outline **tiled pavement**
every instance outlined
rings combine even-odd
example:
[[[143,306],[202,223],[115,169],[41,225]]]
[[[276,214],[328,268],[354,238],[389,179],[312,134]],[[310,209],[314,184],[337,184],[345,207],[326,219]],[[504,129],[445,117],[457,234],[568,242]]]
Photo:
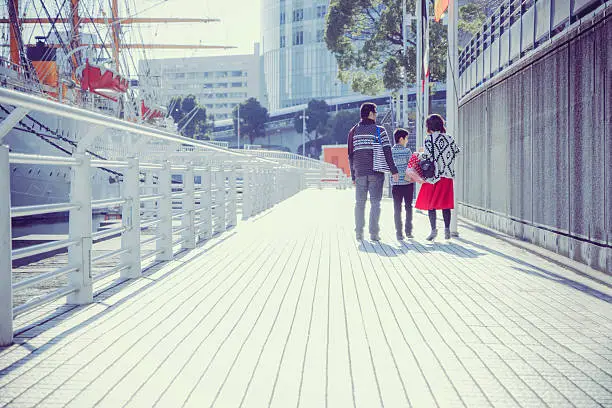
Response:
[[[401,407],[612,406],[612,284],[590,280],[508,244],[460,226],[461,239],[426,243],[427,218],[415,214],[416,239],[399,243],[393,238],[391,201],[383,200],[383,243],[354,241],[352,191],[310,190],[301,193],[264,214],[176,260],[148,271],[143,278],[109,288],[98,296],[94,304],[73,309],[18,334],[15,346],[0,350],[0,406],[210,407]],[[39,316],[21,319],[29,324]]]

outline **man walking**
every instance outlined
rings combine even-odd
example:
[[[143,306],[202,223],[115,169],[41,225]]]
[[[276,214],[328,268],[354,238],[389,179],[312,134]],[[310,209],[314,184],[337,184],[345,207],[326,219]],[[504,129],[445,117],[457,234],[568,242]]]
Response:
[[[376,125],[377,106],[373,103],[365,103],[361,105],[360,111],[361,121],[350,130],[348,137],[348,152],[352,179],[356,186],[355,225],[356,238],[362,241],[365,222],[365,204],[369,192],[370,198],[370,213],[369,226],[370,238],[374,241],[380,241],[379,228],[380,208],[385,174],[374,170],[374,145],[380,143],[382,146],[386,162],[395,182],[399,179],[398,171],[393,161],[390,142],[384,127]]]

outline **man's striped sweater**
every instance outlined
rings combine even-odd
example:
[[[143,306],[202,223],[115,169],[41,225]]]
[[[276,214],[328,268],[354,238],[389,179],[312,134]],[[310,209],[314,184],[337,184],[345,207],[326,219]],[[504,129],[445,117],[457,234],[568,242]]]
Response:
[[[378,143],[377,128],[379,129],[381,142],[386,161],[392,174],[399,173],[393,161],[389,139],[385,129],[381,126],[377,126],[374,120],[366,119],[362,119],[357,125],[353,127],[349,133],[347,142],[348,148],[348,153],[352,178],[363,176],[378,174],[382,174],[373,170],[373,147],[375,143]]]

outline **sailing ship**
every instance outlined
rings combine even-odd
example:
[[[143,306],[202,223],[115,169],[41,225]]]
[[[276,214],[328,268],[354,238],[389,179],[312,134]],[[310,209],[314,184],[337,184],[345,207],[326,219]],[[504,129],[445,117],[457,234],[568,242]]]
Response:
[[[8,30],[8,44],[2,44],[6,55],[0,55],[0,86],[26,92],[128,121],[146,124],[176,131],[158,96],[156,79],[139,72],[136,80],[131,74],[128,62],[133,60],[132,54],[122,55],[123,51],[155,49],[187,49],[234,48],[225,46],[125,43],[123,28],[144,23],[206,23],[220,21],[213,18],[138,18],[132,3],[130,16],[120,17],[119,11],[130,11],[128,0],[121,10],[117,0],[111,0],[107,11],[98,2],[87,5],[85,0],[66,0],[53,6],[46,0],[29,2],[22,8],[18,0],[6,0],[5,17],[1,18],[4,42]],[[74,120],[42,112],[29,112],[8,132],[0,135],[0,143],[7,144],[12,152],[45,155],[73,155],[84,136],[95,140],[85,149],[93,158],[110,159],[125,154],[125,136],[114,135],[112,130],[96,129]],[[19,206],[67,202],[70,190],[70,172],[68,167],[13,164],[11,168],[11,206]],[[121,173],[110,169],[101,168],[93,170],[92,180],[94,199],[118,196]],[[14,107],[0,104],[0,121],[10,115]],[[95,7],[99,15],[93,16]],[[29,38],[34,38],[34,43],[29,43]]]

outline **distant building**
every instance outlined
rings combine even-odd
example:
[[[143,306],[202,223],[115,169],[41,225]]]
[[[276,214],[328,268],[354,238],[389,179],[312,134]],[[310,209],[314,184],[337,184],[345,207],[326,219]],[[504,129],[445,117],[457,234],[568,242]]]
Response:
[[[262,0],[262,32],[263,68],[265,75],[264,99],[271,114],[281,109],[306,103],[313,99],[329,99],[352,95],[356,95],[347,84],[343,84],[337,79],[338,67],[334,56],[327,48],[324,40],[325,24],[325,17],[328,11],[328,0]]]
[[[255,97],[263,103],[261,96],[261,61],[259,53],[259,44],[255,43],[253,54],[203,57],[174,58],[170,59],[155,59],[141,62],[139,68],[140,77],[158,78],[161,102],[167,104],[172,97],[192,94],[196,96],[200,104],[206,107],[207,113],[214,115],[215,120],[231,119],[233,107],[251,97]]]

